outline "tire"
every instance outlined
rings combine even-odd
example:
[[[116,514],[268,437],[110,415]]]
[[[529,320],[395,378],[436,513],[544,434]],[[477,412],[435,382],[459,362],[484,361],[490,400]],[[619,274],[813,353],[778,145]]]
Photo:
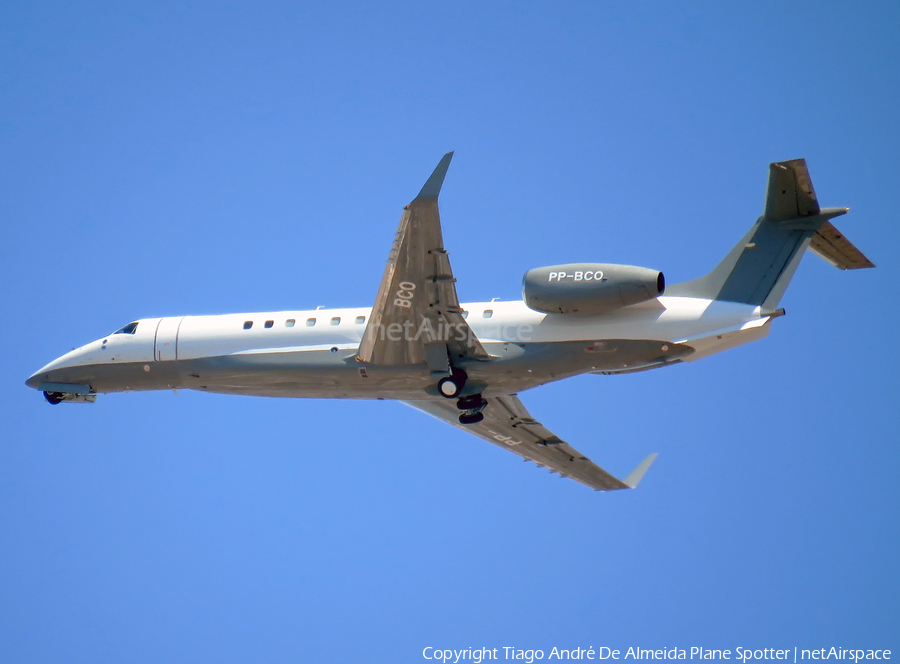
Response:
[[[459,420],[460,424],[467,425],[472,424],[476,424],[483,421],[484,417],[483,413],[479,412],[473,413],[464,413],[459,416]]]
[[[462,397],[458,400],[457,405],[458,409],[462,411],[480,411],[487,405],[487,401],[480,394],[479,394]]]
[[[463,386],[453,377],[445,377],[440,380],[438,384],[438,390],[443,397],[450,399],[455,398],[460,392]]]

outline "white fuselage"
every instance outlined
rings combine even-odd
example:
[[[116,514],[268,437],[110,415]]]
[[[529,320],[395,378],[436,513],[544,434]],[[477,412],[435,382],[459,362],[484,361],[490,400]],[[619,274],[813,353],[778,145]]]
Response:
[[[278,396],[374,398],[423,398],[434,381],[425,367],[382,367],[362,365],[354,360],[370,314],[370,307],[141,319],[132,333],[116,333],[77,348],[43,367],[26,382],[34,388],[42,384],[75,384],[88,386],[92,392],[187,388],[227,393]],[[766,336],[771,314],[756,306],[696,298],[664,296],[602,315],[546,314],[529,309],[522,301],[496,301],[465,304],[468,325],[496,361],[477,363],[467,370],[474,376],[484,375],[488,393],[516,391],[585,372],[614,373],[666,365],[668,348],[688,348],[689,354],[673,355],[670,359],[690,361]],[[414,336],[417,330],[403,330],[401,334]]]

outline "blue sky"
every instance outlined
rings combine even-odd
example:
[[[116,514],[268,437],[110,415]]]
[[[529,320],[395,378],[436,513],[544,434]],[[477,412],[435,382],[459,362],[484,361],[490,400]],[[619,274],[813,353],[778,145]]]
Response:
[[[895,3],[302,3],[81,3],[30,3],[0,7],[0,275],[3,279],[2,442],[0,446],[0,661],[420,662],[423,647],[691,647],[893,648],[899,651],[897,335],[897,183],[900,178],[900,13]],[[629,376],[576,378],[522,396],[535,417],[612,472],[622,476],[650,451],[661,454],[638,491],[606,495],[589,491],[396,403],[258,399],[179,392],[102,396],[94,406],[51,408],[22,381],[52,358],[141,317],[371,304],[400,214],[445,151],[457,151],[441,199],[444,233],[463,301],[519,297],[521,275],[531,267],[578,261],[636,264],[664,270],[671,284],[704,274],[732,247],[762,210],[768,162],[805,156],[822,206],[851,206],[838,225],[879,267],[843,274],[812,255],[804,260],[769,339],[690,365]]]

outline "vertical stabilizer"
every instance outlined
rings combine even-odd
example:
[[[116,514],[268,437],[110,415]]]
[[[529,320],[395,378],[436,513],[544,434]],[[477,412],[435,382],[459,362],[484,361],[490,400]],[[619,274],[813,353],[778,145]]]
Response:
[[[771,164],[764,213],[746,235],[713,271],[699,279],[670,286],[666,294],[708,298],[756,305],[773,310],[783,295],[805,251],[809,247],[842,269],[857,267],[875,267],[828,221],[847,212],[847,208],[820,208],[804,158]]]
[[[798,218],[814,216],[821,212],[804,158],[769,164],[770,168],[764,215],[764,219],[771,221],[784,221]]]

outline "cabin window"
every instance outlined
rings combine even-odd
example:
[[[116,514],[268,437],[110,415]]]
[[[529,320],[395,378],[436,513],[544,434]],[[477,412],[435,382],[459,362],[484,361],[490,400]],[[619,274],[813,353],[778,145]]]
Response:
[[[253,325],[253,321],[245,321],[243,325],[243,329],[247,330],[251,329]]]
[[[333,326],[339,325],[341,321],[341,317],[334,317],[330,319],[330,324]]]
[[[289,328],[294,327],[296,320],[294,319],[287,319],[285,322],[285,327]]]
[[[306,322],[306,326],[309,327],[314,327],[316,323],[316,318],[308,318]]]
[[[483,311],[483,318],[491,318],[493,314],[493,311],[489,309]]]
[[[462,311],[462,316],[464,320],[467,319],[468,313],[470,312],[466,311]]]
[[[365,316],[357,316],[355,320],[355,323],[358,324],[363,324],[365,321]]]
[[[266,321],[265,322],[264,327],[268,329],[268,328],[272,328],[274,324],[274,321],[272,320],[268,320]]]
[[[116,331],[114,334],[134,334],[138,326],[138,322],[133,322]]]

